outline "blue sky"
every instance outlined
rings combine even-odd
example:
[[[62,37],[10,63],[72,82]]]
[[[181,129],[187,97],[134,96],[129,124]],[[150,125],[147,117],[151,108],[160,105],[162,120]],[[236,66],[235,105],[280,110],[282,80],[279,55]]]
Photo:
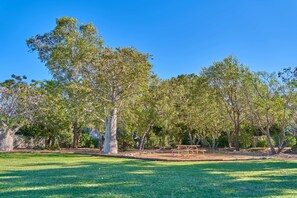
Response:
[[[297,66],[297,0],[290,0],[203,0],[117,0],[33,0],[0,0],[0,22],[1,26],[0,37],[0,81],[9,78],[11,74],[26,75],[31,79],[41,80],[51,78],[44,65],[37,59],[37,55],[29,52],[24,40],[34,35],[44,33],[53,29],[55,25],[55,19],[64,16],[71,16],[78,19],[82,23],[93,22],[98,29],[104,40],[106,45],[113,47],[120,46],[133,46],[143,52],[152,54],[155,58],[152,62],[154,66],[153,70],[162,78],[167,78],[187,73],[198,73],[202,67],[211,65],[213,61],[218,61],[229,55],[237,57],[243,64],[248,65],[253,71],[280,71],[283,67]]]

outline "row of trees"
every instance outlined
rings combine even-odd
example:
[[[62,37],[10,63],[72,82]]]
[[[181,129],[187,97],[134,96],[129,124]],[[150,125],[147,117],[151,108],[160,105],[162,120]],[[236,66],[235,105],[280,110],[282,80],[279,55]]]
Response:
[[[265,135],[272,153],[280,152],[296,139],[296,102],[297,72],[293,69],[285,69],[279,74],[262,72],[254,73],[231,56],[202,70],[200,74],[183,75],[163,81],[151,72],[150,55],[141,53],[134,48],[117,48],[113,49],[105,46],[95,27],[91,24],[78,24],[76,19],[69,17],[63,17],[57,20],[55,29],[42,35],[37,35],[27,40],[28,47],[33,51],[37,52],[40,60],[44,62],[54,79],[49,81],[33,81],[30,85],[26,82],[25,77],[16,76],[0,84],[0,150],[13,150],[13,135],[20,130],[24,134],[38,138],[45,138],[48,146],[60,145],[68,147],[70,140],[74,148],[78,148],[83,129],[87,127],[104,131],[104,153],[118,153],[118,146],[125,147],[135,144],[140,150],[147,146],[173,146],[177,144],[197,144],[208,145],[213,148],[217,147],[219,139],[226,138],[228,147],[235,146],[236,151],[240,149],[240,138],[246,129],[256,129],[249,133],[248,137],[261,134]]]

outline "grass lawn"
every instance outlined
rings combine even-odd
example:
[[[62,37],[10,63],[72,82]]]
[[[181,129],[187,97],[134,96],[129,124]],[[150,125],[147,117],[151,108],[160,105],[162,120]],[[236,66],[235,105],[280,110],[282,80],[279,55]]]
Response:
[[[0,154],[0,197],[249,197],[253,196],[270,197],[297,197],[297,161],[276,161],[276,160],[232,162],[158,162],[129,159],[110,158],[106,158],[82,155],[62,154]]]

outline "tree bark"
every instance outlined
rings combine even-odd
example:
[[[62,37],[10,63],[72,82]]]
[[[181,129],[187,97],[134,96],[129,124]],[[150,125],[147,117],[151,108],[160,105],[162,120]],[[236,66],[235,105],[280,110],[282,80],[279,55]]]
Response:
[[[239,138],[240,124],[239,122],[235,122],[234,128],[235,140],[235,150],[238,151],[240,150]]]
[[[193,139],[192,136],[191,132],[188,130],[189,139],[190,145],[194,145],[195,144]]]
[[[147,132],[146,130],[142,136],[139,147],[139,150],[144,150],[144,143],[147,133]]]
[[[71,147],[75,148],[78,148],[78,125],[77,121],[74,121],[73,124],[73,146]]]
[[[274,146],[271,140],[270,131],[268,130],[270,130],[268,126],[266,130],[266,135],[269,146],[270,146],[271,154],[276,154],[276,152],[274,148]]]
[[[211,147],[213,151],[216,147],[216,139],[212,134],[212,144]]]
[[[14,134],[14,132],[9,130],[7,132],[3,131],[4,132],[0,132],[0,151],[3,151],[8,152],[13,150]]]
[[[144,143],[147,135],[152,125],[151,123],[150,123],[142,136],[139,147],[139,150],[143,150],[144,148]]]
[[[116,134],[117,130],[117,109],[115,109],[110,112],[110,116],[106,119],[105,128],[105,136],[103,152],[107,154],[117,154],[118,152],[118,147]]]
[[[277,154],[280,154],[282,150],[286,147],[295,139],[297,135],[293,135],[293,137],[289,139],[289,140],[284,143],[282,139],[283,144],[282,142],[282,144],[278,149]]]
[[[270,132],[270,126],[267,126],[265,130],[264,129],[263,127],[260,127],[260,129],[262,132],[263,133],[264,133],[268,142],[271,152],[271,154],[276,154],[276,152],[274,148],[274,146],[271,139]]]
[[[52,136],[50,132],[49,133],[47,140],[45,141],[45,145],[48,147],[50,147],[52,139]]]

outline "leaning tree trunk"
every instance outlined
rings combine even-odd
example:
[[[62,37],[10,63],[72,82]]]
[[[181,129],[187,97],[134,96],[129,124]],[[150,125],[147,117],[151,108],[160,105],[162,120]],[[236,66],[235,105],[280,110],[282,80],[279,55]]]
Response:
[[[276,152],[273,144],[271,138],[269,130],[269,127],[266,131],[266,134],[267,140],[269,144],[271,152],[271,154],[276,154]]]
[[[139,150],[144,150],[144,146],[146,137],[150,130],[152,126],[152,122],[151,121],[147,128],[144,132],[144,134],[142,136],[139,147]]]
[[[278,149],[277,154],[280,154],[284,148],[288,146],[297,136],[297,135],[293,135],[293,137],[292,137],[284,143],[282,143],[282,144]]]
[[[109,116],[106,120],[105,127],[105,136],[103,152],[107,154],[117,154],[118,152],[118,147],[116,134],[117,128],[117,109],[115,109],[110,112],[110,118]]]
[[[266,135],[267,140],[271,151],[271,154],[276,154],[276,152],[274,146],[272,142],[272,139],[270,135],[270,128],[268,125],[265,131],[264,128],[260,127],[262,128],[260,128],[262,132]]]
[[[139,150],[144,150],[144,146],[145,140],[147,133],[145,132],[142,136],[139,147]]]
[[[6,151],[4,152],[12,151],[13,149],[14,136],[14,132],[8,130],[7,132],[3,131],[4,132],[0,132],[0,151]]]
[[[192,137],[192,135],[190,131],[188,130],[189,139],[190,145],[195,145],[195,137]]]

